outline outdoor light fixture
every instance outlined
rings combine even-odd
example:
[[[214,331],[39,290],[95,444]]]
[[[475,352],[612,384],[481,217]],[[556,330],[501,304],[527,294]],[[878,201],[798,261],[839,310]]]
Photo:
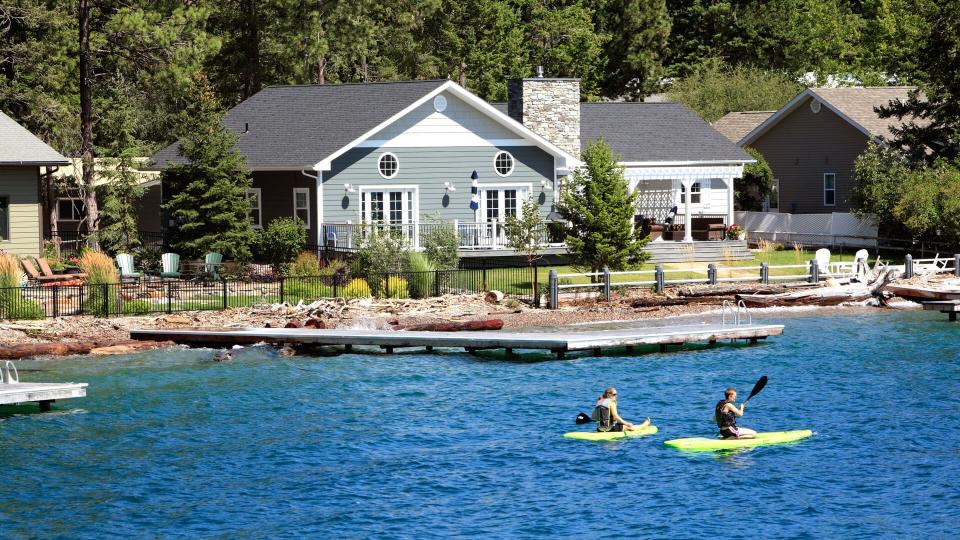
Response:
[[[455,192],[456,188],[454,187],[453,183],[448,181],[444,183],[444,186],[447,192]]]
[[[543,179],[540,181],[541,189],[544,190],[552,190],[553,188],[552,184],[550,184],[547,180]]]
[[[351,193],[355,193],[355,188],[350,184],[345,182],[344,187],[345,192]]]

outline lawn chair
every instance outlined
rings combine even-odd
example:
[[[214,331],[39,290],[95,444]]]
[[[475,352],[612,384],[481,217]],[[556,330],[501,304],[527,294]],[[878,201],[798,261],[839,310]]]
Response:
[[[204,262],[204,272],[211,275],[214,280],[220,280],[220,277],[218,273],[219,268],[222,264],[223,255],[219,253],[213,252],[206,254]]]
[[[161,257],[162,270],[160,274],[161,278],[173,278],[178,279],[182,276],[179,270],[180,266],[180,256],[175,253],[164,253]]]
[[[818,273],[822,276],[828,276],[832,274],[830,266],[831,254],[830,249],[822,248],[816,251],[815,258],[818,269]]]
[[[867,262],[870,255],[866,249],[860,249],[855,253],[853,262],[841,262],[829,264],[830,269],[833,273],[840,274],[859,275],[864,276],[869,269]]]
[[[121,283],[125,280],[130,280],[139,281],[142,275],[134,270],[134,259],[133,255],[126,253],[123,253],[116,255],[115,259],[120,271]]]
[[[950,265],[951,259],[945,258],[941,259],[938,252],[933,259],[918,259],[913,261],[914,273],[917,275],[926,278],[934,274],[944,272]]]
[[[44,258],[38,258],[36,260],[44,277],[50,277],[71,279],[83,279],[87,277],[87,273],[59,274],[60,275],[54,273],[49,265],[48,261]]]
[[[27,259],[22,259],[21,264],[28,277],[28,282],[31,282],[35,284],[51,284],[74,279],[68,275],[53,275],[49,276],[43,275],[39,272],[33,262]]]

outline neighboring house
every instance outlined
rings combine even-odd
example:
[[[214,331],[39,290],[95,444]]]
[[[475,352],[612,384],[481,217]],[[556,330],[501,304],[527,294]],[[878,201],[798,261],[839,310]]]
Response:
[[[777,111],[735,111],[728,114],[712,123],[712,127],[726,137],[732,142],[736,144],[747,135]]]
[[[763,120],[736,141],[740,147],[753,147],[762,154],[772,169],[775,179],[775,188],[769,203],[769,210],[804,214],[817,213],[848,212],[852,210],[850,201],[854,183],[853,169],[856,158],[865,150],[870,140],[891,140],[890,127],[899,123],[897,119],[881,119],[875,109],[897,99],[905,100],[913,87],[852,87],[847,88],[811,88],[805,90],[783,107]],[[750,121],[758,119],[764,113],[732,113],[716,122],[714,126],[732,138],[737,136]]]
[[[85,233],[88,229],[84,202],[81,191],[77,188],[64,186],[79,186],[81,182],[81,160],[77,158],[69,158],[69,165],[49,169],[56,182],[48,184],[45,200],[54,202],[48,205],[43,222],[43,234],[49,238],[54,230],[62,238],[69,240],[77,237],[77,233]],[[139,183],[145,190],[137,210],[138,229],[143,232],[160,233],[161,229],[160,208],[161,200],[159,172],[137,170],[136,175]],[[98,189],[110,182],[110,175],[105,173],[117,161],[109,158],[94,158],[94,184]],[[138,167],[149,163],[149,157],[134,158],[134,162]],[[101,210],[104,204],[98,192],[98,202]]]
[[[455,224],[462,250],[501,250],[505,243],[502,226],[507,216],[520,213],[523,200],[532,196],[544,218],[553,220],[562,180],[581,164],[578,158],[582,142],[603,136],[623,158],[630,180],[637,187],[653,181],[657,190],[640,212],[663,217],[680,201],[680,183],[691,187],[691,213],[723,214],[725,223],[733,212],[725,191],[750,158],[682,106],[666,104],[580,104],[579,80],[534,78],[509,80],[509,104],[489,104],[452,81],[437,81],[269,87],[228,111],[223,124],[239,135],[238,147],[253,175],[251,222],[261,228],[277,217],[296,216],[307,225],[311,242],[345,248],[357,247],[372,227],[388,227],[419,245],[421,236],[437,220]],[[180,160],[175,143],[152,157],[157,170]]]
[[[0,111],[0,249],[22,256],[40,256],[42,247],[41,218],[41,167],[67,164],[68,160],[6,115]]]

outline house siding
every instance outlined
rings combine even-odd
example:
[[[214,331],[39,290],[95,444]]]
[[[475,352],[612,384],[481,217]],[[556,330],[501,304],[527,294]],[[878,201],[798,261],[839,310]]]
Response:
[[[780,185],[780,212],[813,213],[848,212],[852,209],[850,202],[854,180],[853,169],[855,160],[866,148],[868,141],[867,136],[823,105],[819,113],[812,113],[808,99],[750,145],[761,153],[769,164]],[[836,204],[832,206],[823,205],[823,177],[824,173],[834,173],[836,177]]]
[[[519,136],[491,118],[478,112],[474,106],[448,91],[440,93],[446,100],[447,104],[444,112],[437,112],[434,107],[434,101],[430,100],[420,105],[404,116],[371,137],[370,140],[387,140],[393,143],[402,143],[425,138],[446,137],[448,145],[451,137],[462,142],[468,141],[475,145],[490,145],[486,141],[493,139],[517,139]],[[426,146],[421,144],[413,146]]]
[[[294,188],[310,188],[310,227],[308,231],[308,242],[317,244],[317,235],[316,180],[303,176],[299,171],[256,171],[252,173],[253,188],[261,188],[261,208],[262,224],[265,229],[272,220],[282,217],[294,217],[294,202],[293,193]]]
[[[476,221],[476,213],[470,209],[472,172],[477,171],[481,188],[486,185],[524,184],[540,206],[542,216],[546,217],[552,207],[555,192],[541,189],[541,180],[546,180],[552,187],[554,175],[554,157],[536,146],[488,147],[454,147],[420,148],[402,147],[354,148],[335,160],[330,171],[324,173],[324,202],[323,219],[325,223],[360,223],[360,189],[366,186],[418,186],[419,215],[421,220],[437,213],[445,220]],[[399,166],[398,173],[391,179],[383,178],[378,171],[378,159],[385,151],[397,155]],[[514,158],[514,170],[508,177],[501,177],[494,171],[494,157],[501,150],[510,152]],[[444,182],[452,182],[456,192],[446,192]],[[349,184],[356,190],[352,193],[345,190],[344,184]]]
[[[0,248],[21,256],[40,256],[41,242],[39,186],[39,167],[0,167],[0,196],[9,198],[9,239],[0,240]]]

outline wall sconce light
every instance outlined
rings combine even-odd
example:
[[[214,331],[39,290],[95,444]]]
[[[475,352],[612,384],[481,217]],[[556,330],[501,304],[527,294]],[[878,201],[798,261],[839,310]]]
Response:
[[[543,190],[553,190],[553,187],[551,183],[544,179],[543,178],[540,182],[541,188]]]
[[[444,186],[447,192],[455,192],[456,188],[454,187],[453,183],[448,181],[444,183]]]
[[[345,192],[351,193],[355,193],[355,188],[350,184],[345,182],[344,187]]]

